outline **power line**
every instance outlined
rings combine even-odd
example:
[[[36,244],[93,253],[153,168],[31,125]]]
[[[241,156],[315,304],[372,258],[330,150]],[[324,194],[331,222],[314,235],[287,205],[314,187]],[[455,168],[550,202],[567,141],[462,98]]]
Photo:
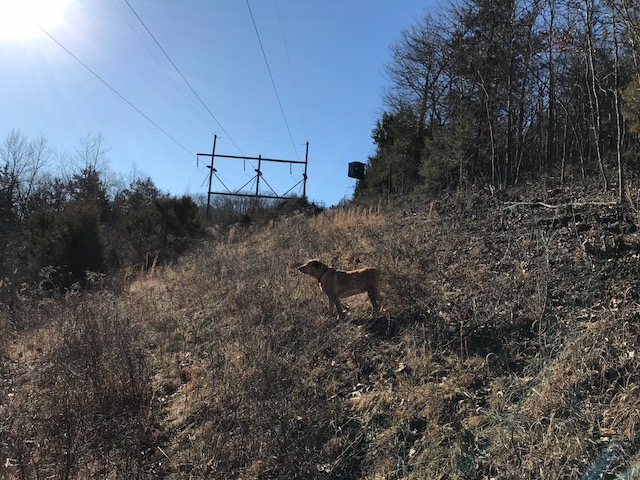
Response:
[[[288,122],[276,86],[271,70],[261,39],[253,13],[248,0],[246,0],[247,7],[248,7],[251,18],[258,40],[266,65],[271,81],[285,124],[292,144],[297,158],[299,160],[298,152],[294,142]]]
[[[192,102],[187,97],[184,91],[178,87],[178,85],[172,76],[168,73],[167,69],[159,60],[142,38],[141,36],[117,4],[115,0],[111,0],[111,2],[114,7],[150,55],[152,56],[156,63],[162,70],[165,75],[177,89],[196,115],[197,115],[208,130],[210,130],[210,124],[205,120],[200,111],[197,110]]]
[[[192,92],[209,114],[235,147],[244,155],[242,151],[222,125],[207,106],[179,69],[169,56],[165,50],[160,44],[156,38],[149,29],[131,5],[128,0],[124,0],[125,2],[142,25],[168,60]]]
[[[302,111],[300,104],[300,100],[296,84],[292,66],[288,47],[281,15],[278,0],[275,0],[276,9],[278,16],[284,47],[287,58],[290,76],[291,76],[292,83],[298,109],[298,113],[300,117],[303,129],[306,133],[306,128]]]
[[[145,114],[101,77],[83,62],[68,49],[55,38],[46,30],[39,25],[38,26],[44,33],[64,50],[87,70],[131,107],[166,136],[188,153],[190,155],[194,155],[192,152],[179,142]]]

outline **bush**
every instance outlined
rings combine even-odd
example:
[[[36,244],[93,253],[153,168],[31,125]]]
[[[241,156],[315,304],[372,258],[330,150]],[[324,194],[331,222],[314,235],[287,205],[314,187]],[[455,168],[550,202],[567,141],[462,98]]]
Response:
[[[64,209],[62,213],[55,216],[41,209],[30,217],[28,226],[30,241],[27,253],[31,272],[31,278],[36,278],[39,272],[45,267],[52,266],[57,270],[57,275],[53,279],[57,287],[67,288],[76,283],[86,287],[86,271],[104,272],[105,268],[104,249],[101,232],[100,213],[93,204],[74,203]]]
[[[67,296],[64,301],[44,301],[39,306],[40,312],[33,310],[31,315],[48,317],[47,323],[39,326],[46,329],[47,337],[39,337],[38,350],[47,360],[35,363],[29,373],[30,390],[9,395],[10,402],[0,406],[0,415],[5,419],[0,426],[0,455],[4,460],[0,472],[1,478],[118,478],[124,471],[127,477],[142,477],[152,468],[147,464],[151,452],[149,436],[150,409],[152,396],[149,363],[143,348],[141,331],[122,304],[110,295],[75,294]]]
[[[166,258],[172,258],[185,251],[189,239],[199,236],[202,232],[200,218],[199,208],[195,202],[188,196],[183,196],[178,198],[172,197],[166,197],[155,199],[153,205],[159,216],[160,222],[160,237],[159,241],[160,249],[160,256]]]
[[[34,210],[25,220],[25,234],[29,241],[22,243],[23,252],[12,252],[16,257],[21,256],[25,267],[20,273],[20,281],[30,283],[41,280],[43,268],[47,271],[45,287],[65,290],[75,284],[83,288],[89,287],[88,272],[106,273],[127,265],[143,265],[151,259],[173,260],[186,251],[191,239],[199,237],[203,231],[198,207],[189,196],[173,197],[161,194],[150,179],[133,181],[130,189],[123,190],[111,201],[104,195],[91,194],[100,182],[94,171],[89,186],[96,187],[91,189],[82,183],[82,189],[76,185],[78,176],[67,188],[57,182],[52,192],[42,192],[34,201]]]
[[[247,197],[229,197],[217,196],[213,202],[213,206],[208,217],[214,224],[226,227],[236,224],[245,225],[258,224],[299,213],[309,216],[319,214],[324,208],[310,201],[305,197],[295,197],[287,199],[275,200]]]

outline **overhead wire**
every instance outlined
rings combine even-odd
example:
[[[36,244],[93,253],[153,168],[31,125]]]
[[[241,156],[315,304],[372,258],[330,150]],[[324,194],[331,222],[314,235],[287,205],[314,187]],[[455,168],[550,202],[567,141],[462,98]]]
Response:
[[[287,42],[284,26],[278,0],[275,0],[276,10],[278,17],[282,38],[283,43],[287,59],[288,66],[297,106],[299,115],[303,130],[306,132],[306,127],[300,102],[300,99],[296,83]],[[290,176],[295,179],[293,175],[293,165],[290,163]],[[286,192],[283,196],[287,194],[303,181],[300,181],[293,187]]]
[[[299,160],[298,152],[290,129],[278,91],[275,82],[268,60],[266,54],[252,10],[250,5],[249,0],[246,0],[246,2],[250,15],[258,40],[267,69],[279,106],[292,144],[297,158]]]
[[[81,60],[46,30],[42,26],[38,25],[39,28],[52,40],[93,75],[108,88],[138,113],[161,132],[184,150],[190,155],[195,155],[191,151],[167,132],[126,98],[86,64]]]
[[[280,27],[284,49],[286,54],[288,66],[297,106],[298,110],[298,114],[302,123],[303,131],[306,131],[306,128],[300,105],[299,95],[297,89],[290,56],[285,33],[282,17],[279,6],[278,0],[275,0],[276,9]],[[295,179],[293,172],[293,165],[289,164],[289,173],[291,178]]]
[[[194,95],[231,142],[242,155],[244,154],[238,145],[207,106],[202,99],[189,82],[147,26],[128,0],[123,0],[147,32]],[[292,144],[297,158],[299,161],[299,155],[289,125],[275,82],[257,26],[251,7],[248,0],[246,0],[247,5],[263,56],[280,109]],[[286,50],[286,42],[279,10],[278,8],[279,19]],[[292,76],[291,65],[288,50],[287,51],[287,56],[289,63],[290,72]],[[222,182],[220,178],[216,175],[217,178]],[[267,184],[272,191],[271,186]],[[224,187],[228,189],[223,183]]]
[[[47,31],[38,25],[41,30],[80,64],[139,114],[160,131],[189,154],[194,155],[191,151],[172,136],[126,98],[86,64]],[[225,134],[228,139],[243,156],[244,154],[240,148],[223,126],[207,106],[159,42],[132,6],[128,0],[124,0],[129,8],[141,24],[194,95],[216,123]],[[292,144],[297,158],[299,159],[299,155],[286,116],[264,48],[251,7],[248,0],[246,0],[247,5],[272,85]],[[229,192],[228,188],[221,180],[217,174],[216,176]],[[271,185],[267,184],[272,191]],[[153,55],[147,47],[148,52]],[[121,15],[123,13],[118,9]],[[130,27],[135,31],[129,23]],[[291,70],[290,60],[289,65]]]
[[[300,104],[299,93],[296,84],[292,66],[287,42],[284,27],[280,10],[278,0],[275,0],[276,9],[278,17],[284,47],[287,59],[289,70],[298,110],[298,114],[300,118],[305,136],[306,134],[306,127]]]
[[[244,154],[240,148],[219,121],[214,115],[180,70],[170,57],[163,47],[161,46],[159,42],[132,6],[128,0],[124,0],[132,12],[150,36],[185,83],[201,104],[220,128],[231,142],[243,156]]]
[[[111,0],[111,2],[120,15],[130,28],[147,51],[153,58],[158,66],[161,68],[165,75],[173,84],[194,112],[199,118],[208,130],[211,129],[210,124],[205,120],[200,112],[195,107],[192,102],[188,99],[183,90],[179,88],[176,82],[172,76],[168,74],[167,69],[163,66],[159,60],[144,41],[140,35],[118,5],[117,6],[116,0]]]

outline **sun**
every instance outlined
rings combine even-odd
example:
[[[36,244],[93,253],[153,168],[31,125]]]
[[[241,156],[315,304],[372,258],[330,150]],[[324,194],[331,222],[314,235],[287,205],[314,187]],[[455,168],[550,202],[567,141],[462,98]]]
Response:
[[[59,25],[64,19],[64,14],[71,0],[0,0],[0,40],[20,40],[30,38],[42,33],[41,28],[47,30]]]

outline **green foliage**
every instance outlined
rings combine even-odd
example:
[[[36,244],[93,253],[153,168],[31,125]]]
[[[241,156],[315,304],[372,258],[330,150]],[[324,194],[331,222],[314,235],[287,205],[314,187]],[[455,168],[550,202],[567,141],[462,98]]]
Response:
[[[74,175],[69,183],[68,189],[68,193],[71,202],[83,204],[92,204],[100,211],[103,216],[109,210],[109,202],[107,195],[105,184],[99,172],[94,167],[87,167],[79,173]]]
[[[36,277],[39,271],[46,267],[52,266],[57,270],[56,283],[62,287],[68,287],[75,283],[85,284],[86,278],[86,271],[105,272],[104,249],[101,233],[100,216],[99,212],[95,205],[80,203],[73,203],[66,207],[60,214],[54,216],[43,210],[36,211],[28,220],[29,247],[26,253],[32,278]]]
[[[473,151],[473,137],[470,131],[470,125],[462,117],[459,122],[441,127],[436,130],[431,138],[426,141],[420,172],[426,186],[431,192],[458,185],[463,181],[468,170],[468,161]]]
[[[596,0],[583,2],[578,9],[569,8],[562,2],[545,2],[502,0],[466,0],[445,2],[442,14],[436,18],[429,16],[402,32],[400,40],[391,47],[391,59],[386,68],[389,84],[384,97],[386,109],[373,132],[377,152],[369,158],[366,178],[358,183],[355,196],[359,200],[389,195],[403,195],[420,185],[420,190],[433,192],[459,184],[488,184],[501,189],[545,174],[564,183],[590,181],[594,176],[608,189],[608,177],[624,181],[623,170],[631,176],[637,174],[640,121],[637,50],[640,39],[640,19],[628,0],[621,0],[621,4]],[[622,96],[622,119],[619,108],[620,92]]]
[[[173,197],[162,195],[150,179],[134,181],[130,187],[119,194],[115,201],[116,228],[118,235],[116,243],[118,250],[113,252],[112,259],[116,263],[149,265],[152,260],[173,260],[188,247],[190,239],[200,236],[202,232],[199,207],[189,196]]]
[[[173,257],[177,254],[184,252],[189,239],[198,236],[201,232],[201,228],[199,208],[195,202],[188,196],[180,197],[161,197],[154,200],[153,205],[158,214],[160,222],[160,237],[158,240],[160,247],[160,255],[163,257]]]
[[[153,206],[153,200],[161,194],[150,179],[137,179],[126,189],[118,193],[114,201],[114,215],[116,219],[116,238],[114,242],[119,248],[113,252],[111,262],[119,264],[125,264],[138,263],[155,254],[158,250],[155,240],[160,233],[159,228],[159,214]]]
[[[103,219],[110,208],[103,182],[98,172],[90,167],[76,174],[67,184],[60,181],[50,183],[49,188],[41,188],[30,201],[33,211],[25,220],[25,234],[29,240],[24,255],[27,261],[27,279],[34,279],[38,277],[41,270],[51,266],[56,272],[51,279],[57,287],[66,288],[77,283],[84,287],[86,283],[86,275],[88,271],[102,273],[106,270]]]
[[[366,178],[358,183],[355,194],[356,198],[362,198],[368,196],[393,195],[409,193],[419,181],[419,174],[420,157],[424,139],[421,134],[417,117],[411,109],[404,107],[393,113],[385,112],[371,135],[376,145],[376,152],[373,156],[369,157]]]
[[[77,171],[61,177],[46,175],[41,169],[46,143],[43,139],[32,141],[18,132],[12,132],[0,147],[0,300],[12,301],[20,285],[38,283],[45,289],[67,289],[72,286],[88,287],[90,273],[106,273],[127,265],[143,267],[150,261],[174,259],[188,248],[190,240],[202,234],[199,208],[189,196],[172,197],[161,192],[150,179],[135,179],[128,187],[116,192],[107,186],[116,184],[107,180],[107,171],[98,168],[104,161],[105,146],[101,137],[85,139],[74,157],[63,156],[64,160],[81,165]]]
[[[322,208],[316,204],[310,201],[305,197],[295,197],[293,198],[277,202],[266,212],[268,219],[276,219],[288,216],[297,213],[301,213],[305,215],[315,215],[321,212]]]
[[[306,215],[315,215],[322,211],[322,207],[312,202],[305,197],[297,197],[281,200],[245,197],[236,197],[216,196],[213,200],[209,218],[214,224],[225,227],[236,224],[245,225],[265,222],[299,213]]]
[[[0,278],[11,270],[6,253],[10,248],[11,243],[15,240],[15,226],[18,221],[16,209],[14,207],[11,182],[11,175],[6,165],[0,172]]]
[[[17,217],[14,205],[12,174],[9,170],[8,165],[5,165],[0,172],[0,225],[6,228],[8,224],[15,222]]]

